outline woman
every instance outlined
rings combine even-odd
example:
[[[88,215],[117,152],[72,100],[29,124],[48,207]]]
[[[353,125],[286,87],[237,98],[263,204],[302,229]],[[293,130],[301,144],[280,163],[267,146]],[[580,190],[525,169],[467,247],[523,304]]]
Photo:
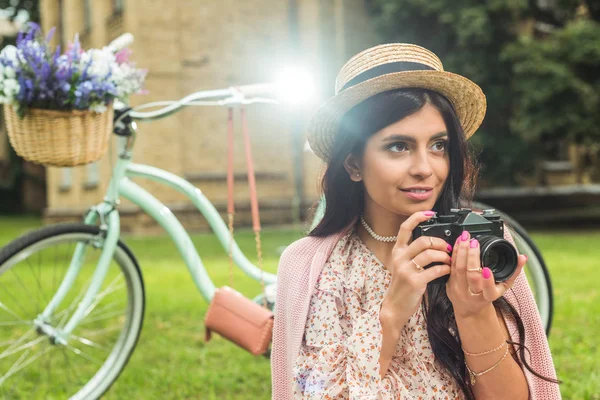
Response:
[[[541,321],[523,271],[527,256],[520,255],[515,273],[504,283],[496,283],[490,269],[481,264],[479,244],[465,230],[454,244],[439,238],[424,237],[411,241],[413,229],[437,213],[448,214],[452,208],[470,207],[476,173],[466,141],[482,122],[487,102],[479,87],[464,77],[443,71],[441,62],[432,52],[415,45],[389,44],[371,48],[353,57],[341,70],[336,83],[336,95],[318,110],[309,126],[309,143],[316,154],[328,163],[322,182],[326,203],[325,215],[309,236],[288,246],[279,263],[274,335],[272,352],[273,398],[430,399],[467,398],[560,399],[555,371]],[[506,239],[513,243],[508,230],[504,229]],[[421,268],[435,262],[439,264],[428,269]],[[446,276],[447,284],[438,282]]]

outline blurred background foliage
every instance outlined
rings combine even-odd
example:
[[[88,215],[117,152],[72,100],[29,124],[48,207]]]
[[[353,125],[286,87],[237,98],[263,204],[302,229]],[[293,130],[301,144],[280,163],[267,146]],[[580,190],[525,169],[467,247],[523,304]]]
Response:
[[[536,160],[557,158],[557,148],[566,140],[581,142],[598,140],[600,135],[600,2],[593,0],[491,0],[483,2],[474,0],[376,0],[369,0],[369,7],[384,40],[416,43],[430,49],[440,56],[446,69],[466,76],[480,84],[489,101],[487,115],[479,134],[474,136],[472,140],[480,156],[482,178],[495,184],[513,184],[515,173],[533,173]]]

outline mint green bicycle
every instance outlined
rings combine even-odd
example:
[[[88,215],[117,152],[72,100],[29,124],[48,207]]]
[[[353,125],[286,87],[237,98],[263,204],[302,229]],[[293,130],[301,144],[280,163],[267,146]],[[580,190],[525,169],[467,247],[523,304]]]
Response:
[[[180,177],[155,167],[133,163],[132,156],[137,130],[136,121],[150,121],[168,116],[187,106],[231,106],[254,103],[276,103],[273,96],[275,84],[263,84],[219,90],[196,92],[178,101],[151,103],[131,109],[116,110],[115,134],[119,135],[120,149],[104,202],[90,208],[82,223],[51,225],[26,234],[0,249],[0,399],[57,399],[88,400],[100,398],[118,377],[127,363],[137,343],[144,318],[145,296],[142,274],[135,256],[120,239],[120,222],[118,206],[122,196],[137,205],[160,224],[172,239],[186,264],[198,290],[208,303],[212,299],[215,288],[189,235],[167,207],[151,194],[134,182],[131,178],[147,178],[185,194],[204,216],[226,252],[231,252],[234,263],[252,278],[265,283],[265,291],[252,299],[259,304],[265,302],[273,310],[275,305],[276,275],[263,272],[248,260],[231,237],[228,227],[215,208],[199,189]],[[512,227],[516,229],[516,240],[523,253],[529,256],[528,266],[534,273],[530,277],[546,327],[549,329],[552,312],[552,295],[549,277],[540,253],[524,230],[509,220]],[[323,210],[322,203],[313,223],[318,222]],[[140,110],[161,107],[153,111]],[[479,208],[492,208],[481,204]]]
[[[130,179],[146,178],[168,186],[186,195],[204,216],[227,252],[231,251],[233,261],[251,278],[264,281],[267,305],[273,309],[276,275],[262,271],[249,261],[231,238],[230,231],[218,212],[201,191],[185,180],[164,170],[131,162],[137,127],[135,121],[153,120],[167,116],[187,106],[231,106],[262,102],[273,103],[271,98],[257,96],[270,94],[273,89],[271,83],[219,90],[198,92],[177,101],[153,103],[116,112],[114,132],[121,136],[122,144],[104,202],[92,207],[85,216],[83,224],[60,224],[48,226],[27,234],[3,247],[0,254],[0,399],[12,399],[23,393],[33,393],[26,398],[65,398],[86,400],[99,398],[117,378],[127,362],[137,342],[143,322],[145,297],[142,274],[135,256],[120,239],[119,201],[121,197],[128,199],[157,221],[172,238],[201,294],[208,302],[212,299],[215,288],[191,239],[181,224],[163,203]],[[140,108],[163,107],[157,111],[139,112]],[[262,305],[264,295],[260,294],[252,300]]]

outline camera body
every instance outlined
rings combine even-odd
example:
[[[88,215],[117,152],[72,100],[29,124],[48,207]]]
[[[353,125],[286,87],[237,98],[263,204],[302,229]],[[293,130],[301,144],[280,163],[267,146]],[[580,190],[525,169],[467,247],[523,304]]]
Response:
[[[412,235],[413,241],[421,236],[429,236],[441,238],[453,246],[463,231],[468,231],[473,239],[477,239],[480,244],[480,259],[482,268],[487,267],[491,269],[496,282],[503,282],[509,279],[515,272],[518,261],[518,254],[514,246],[504,239],[504,223],[499,214],[493,210],[484,210],[482,214],[477,213],[467,208],[451,209],[450,214],[435,216],[426,221],[419,224],[413,231]],[[446,275],[431,282],[433,283],[446,283],[450,275]],[[427,268],[441,263],[436,262],[423,267]]]

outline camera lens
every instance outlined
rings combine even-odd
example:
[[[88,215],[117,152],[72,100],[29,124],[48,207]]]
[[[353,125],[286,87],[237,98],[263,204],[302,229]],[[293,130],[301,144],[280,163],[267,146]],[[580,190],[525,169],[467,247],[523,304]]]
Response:
[[[480,253],[482,267],[487,267],[492,270],[496,282],[503,282],[510,278],[516,269],[518,260],[517,259],[518,255],[514,247],[507,241],[496,236],[486,235],[482,235],[477,237],[477,238],[480,243],[481,255]]]

